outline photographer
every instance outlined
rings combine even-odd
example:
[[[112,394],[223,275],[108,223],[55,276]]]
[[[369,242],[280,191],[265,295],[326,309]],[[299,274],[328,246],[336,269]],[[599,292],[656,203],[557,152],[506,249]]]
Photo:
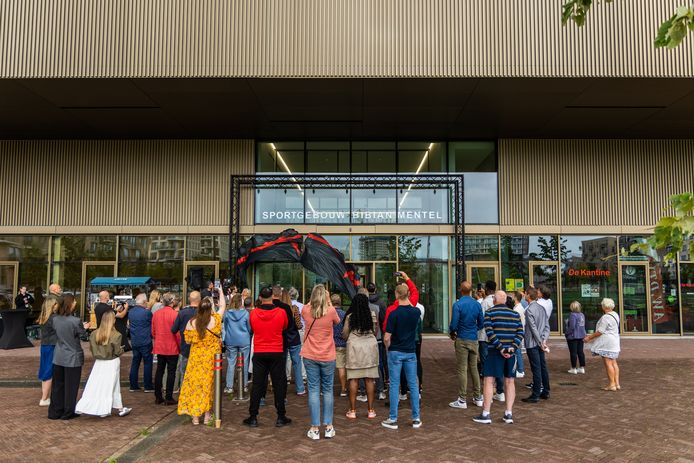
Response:
[[[19,292],[15,299],[15,308],[18,310],[26,310],[31,311],[34,300],[33,296],[28,293],[25,285],[20,287]]]

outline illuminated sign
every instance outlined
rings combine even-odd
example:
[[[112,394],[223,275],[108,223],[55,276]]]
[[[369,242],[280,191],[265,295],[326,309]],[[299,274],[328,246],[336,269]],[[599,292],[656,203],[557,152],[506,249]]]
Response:
[[[598,269],[594,270],[580,269],[575,269],[569,268],[567,271],[567,275],[571,277],[610,277],[610,270],[604,270]]]

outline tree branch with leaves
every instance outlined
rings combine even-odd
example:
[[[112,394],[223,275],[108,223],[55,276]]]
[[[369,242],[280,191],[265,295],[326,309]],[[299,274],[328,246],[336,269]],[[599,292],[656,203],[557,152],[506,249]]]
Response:
[[[684,250],[685,246],[689,246],[689,259],[694,261],[694,242],[689,240],[694,236],[694,193],[687,192],[677,195],[670,196],[670,205],[675,213],[673,216],[664,216],[657,223],[654,229],[654,234],[647,239],[645,243],[638,243],[634,244],[630,247],[632,252],[638,250],[645,252],[651,249],[658,250],[668,250],[664,257],[664,262],[671,262],[675,261],[677,255]]]
[[[694,6],[680,6],[672,16],[667,20],[663,22],[658,30],[654,44],[656,48],[664,47],[669,48],[675,48],[683,41],[688,31],[694,31]],[[562,24],[566,25],[569,21],[573,21],[577,26],[581,27],[585,25],[588,12],[593,4],[598,2],[593,0],[568,0],[562,6]],[[602,0],[606,3],[613,3],[613,0]]]

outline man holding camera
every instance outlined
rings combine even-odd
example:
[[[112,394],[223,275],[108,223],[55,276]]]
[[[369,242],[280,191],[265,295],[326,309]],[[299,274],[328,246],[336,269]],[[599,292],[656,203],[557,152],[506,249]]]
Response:
[[[503,291],[497,291],[494,295],[494,306],[484,313],[484,326],[487,337],[487,358],[484,364],[483,412],[472,420],[478,423],[491,424],[492,420],[490,411],[496,378],[503,377],[506,395],[505,405],[506,409],[502,420],[509,425],[513,423],[512,409],[515,398],[515,388],[516,350],[521,348],[524,336],[523,328],[519,314],[506,306],[507,294]]]
[[[115,328],[121,335],[121,342],[125,352],[131,351],[131,347],[127,335],[127,322],[128,304],[124,302],[121,304],[116,304],[114,308],[109,305],[110,293],[105,290],[98,293],[99,303],[95,305],[94,310],[96,321],[96,328],[98,328],[105,312],[111,311],[115,312]]]

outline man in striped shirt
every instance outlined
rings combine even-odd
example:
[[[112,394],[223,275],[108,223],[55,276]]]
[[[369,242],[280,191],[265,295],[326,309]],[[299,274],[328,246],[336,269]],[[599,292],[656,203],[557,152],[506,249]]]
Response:
[[[486,311],[484,317],[484,327],[488,340],[488,355],[483,369],[484,381],[484,388],[483,393],[484,397],[482,414],[472,419],[476,422],[490,425],[492,421],[490,412],[496,377],[504,377],[504,382],[506,398],[506,409],[502,420],[509,425],[513,423],[512,409],[515,398],[515,382],[516,358],[515,353],[520,347],[524,337],[523,329],[519,314],[506,306],[507,294],[503,291],[497,291],[494,295],[494,306]]]

